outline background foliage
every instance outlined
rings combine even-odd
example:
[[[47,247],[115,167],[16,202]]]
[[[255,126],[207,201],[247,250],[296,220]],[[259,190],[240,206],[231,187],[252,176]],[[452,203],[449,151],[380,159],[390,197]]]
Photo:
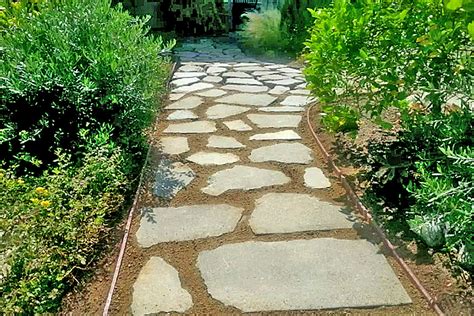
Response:
[[[326,116],[323,121],[332,131],[355,132],[362,118],[369,118],[388,130],[395,123],[400,126],[396,141],[370,144],[367,162],[371,167],[367,175],[373,184],[371,189],[379,196],[383,196],[389,206],[395,207],[397,211],[390,214],[378,214],[390,219],[403,222],[429,246],[452,253],[463,267],[472,271],[474,262],[472,241],[474,169],[473,150],[473,75],[472,52],[474,2],[470,0],[409,0],[360,0],[354,1],[336,0],[330,8],[312,11],[315,21],[306,45],[309,51],[306,57],[308,64],[305,73],[313,93],[321,99]],[[386,112],[394,109],[400,114],[397,120],[385,120]]]
[[[165,44],[160,37],[148,37],[144,19],[133,18],[119,6],[111,8],[108,0],[31,1],[9,1],[10,7],[4,7],[0,43],[1,50],[0,79],[0,249],[0,311],[9,314],[32,314],[54,312],[59,306],[62,296],[100,256],[101,243],[117,218],[135,183],[135,178],[143,161],[146,145],[144,131],[152,121],[169,74],[169,63],[159,55],[172,47],[173,43]]]

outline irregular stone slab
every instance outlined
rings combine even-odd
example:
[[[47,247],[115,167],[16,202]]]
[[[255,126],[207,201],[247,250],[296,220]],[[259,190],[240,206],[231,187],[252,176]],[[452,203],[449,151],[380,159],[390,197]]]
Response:
[[[291,89],[290,94],[303,95],[309,96],[310,95],[310,91],[305,89],[295,89],[297,90],[292,90]]]
[[[262,140],[260,141],[267,140],[300,140],[301,138],[295,131],[291,130],[283,130],[285,131],[281,131],[272,133],[257,134],[250,137],[250,140]]]
[[[214,148],[224,148],[229,149],[240,148],[244,148],[245,146],[234,138],[232,137],[221,136],[211,135],[208,140],[208,142],[207,147]]]
[[[165,154],[172,155],[176,155],[184,153],[190,150],[187,138],[186,137],[182,137],[176,136],[178,137],[162,137],[160,140],[161,149]]]
[[[251,66],[253,67],[261,65],[259,63],[249,62],[239,62],[241,63],[236,63],[235,62],[234,67],[246,67]]]
[[[174,86],[178,86],[177,87],[191,84],[199,81],[201,80],[195,77],[191,77],[189,78],[183,78],[174,80],[170,83]]]
[[[285,79],[272,81],[268,81],[266,82],[272,84],[277,85],[281,85],[288,86],[296,84],[301,82],[301,80],[296,80],[292,78],[288,78],[290,79]]]
[[[269,92],[270,94],[281,95],[285,93],[290,90],[290,88],[285,86],[276,86],[271,90]]]
[[[187,78],[191,78],[195,77],[196,78],[203,77],[207,75],[205,72],[175,72],[173,76],[173,79]]]
[[[287,76],[284,76],[279,74],[275,74],[273,75],[269,75],[258,77],[259,80],[267,81],[274,80],[278,80],[291,79]]]
[[[253,93],[265,92],[269,90],[270,89],[266,86],[245,85],[244,85],[225,85],[220,88],[227,90],[230,90],[242,92]]]
[[[173,93],[169,95],[168,99],[171,101],[175,101],[180,99],[186,94],[182,93]]]
[[[259,108],[259,111],[266,112],[302,112],[306,110],[302,107],[284,106],[272,106],[270,107],[265,107]]]
[[[179,312],[183,313],[192,307],[193,303],[191,295],[182,287],[177,270],[170,265],[161,258],[152,256],[142,269],[133,287],[133,299],[131,307],[132,314],[137,316],[142,315],[153,314],[163,312]]]
[[[233,84],[250,85],[264,85],[261,82],[254,79],[238,78],[230,78],[225,82],[228,84]]]
[[[313,160],[312,153],[311,149],[300,143],[281,143],[258,148],[253,150],[248,158],[253,162],[264,162],[271,161],[284,163],[305,164],[309,163]]]
[[[196,95],[204,97],[208,97],[212,98],[213,97],[218,97],[227,94],[227,92],[220,89],[211,89],[205,91],[196,93]]]
[[[171,91],[174,93],[188,93],[206,89],[209,89],[214,87],[214,85],[210,83],[198,82],[200,83],[191,84],[193,85],[179,87]]]
[[[307,87],[307,83],[303,83],[298,85],[297,84],[296,89],[305,89]]]
[[[216,100],[216,102],[225,103],[235,104],[239,105],[260,106],[268,106],[274,102],[278,98],[266,94],[262,94],[240,93],[236,93],[236,94],[225,96]]]
[[[195,65],[188,64],[188,65],[181,66],[178,70],[178,71],[183,72],[201,72],[205,70],[202,67]]]
[[[237,71],[247,72],[262,71],[268,70],[267,68],[260,66],[245,66],[243,67],[235,67],[233,68]]]
[[[169,105],[164,109],[170,110],[187,109],[193,109],[197,107],[203,103],[203,100],[199,97],[195,96],[191,96],[180,100]]]
[[[222,79],[224,78],[217,76],[207,76],[201,80],[205,82],[215,83],[219,83],[224,80]]]
[[[318,189],[323,188],[327,188],[331,186],[331,184],[329,180],[324,174],[321,169],[320,169],[316,167],[306,168],[304,175],[304,183],[306,187]]]
[[[173,112],[167,117],[167,120],[179,120],[196,119],[199,117],[191,111],[189,110],[177,110]]]
[[[197,264],[209,292],[212,297],[226,305],[234,306],[244,312],[307,310],[367,307],[408,304],[411,300],[378,247],[365,240],[341,240],[329,238],[320,238],[316,239],[270,242],[257,242],[253,241],[223,245],[214,250],[204,251],[199,254]]]
[[[222,104],[216,104],[218,105],[211,106],[206,112],[207,117],[210,119],[219,119],[228,117],[239,114],[244,113],[250,110],[250,108],[241,106]]]
[[[252,231],[257,234],[287,233],[322,230],[343,229],[349,229],[353,227],[353,223],[348,219],[347,215],[343,214],[341,207],[322,201],[317,198],[306,194],[286,193],[270,193],[265,195],[256,201],[256,206],[249,221]]]
[[[144,248],[152,246],[159,243],[191,240],[216,236],[231,232],[234,230],[241,216],[243,209],[224,204],[214,205],[207,205],[196,205],[177,207],[168,207],[156,208],[143,212],[139,228],[136,234],[139,245]]]
[[[271,65],[266,65],[265,68],[273,70],[281,68],[284,68],[285,66],[286,65],[278,64],[273,64]]]
[[[222,67],[218,67],[212,66],[207,69],[207,73],[214,74],[216,74],[221,73],[226,71],[227,69]]]
[[[227,77],[242,78],[252,78],[252,76],[246,73],[242,72],[227,72],[222,74],[223,77]]]
[[[230,121],[224,122],[224,126],[225,124],[227,128],[234,131],[248,131],[252,130],[252,127],[251,127],[247,124],[241,120],[233,120],[235,121]]]
[[[315,99],[311,97],[305,96],[298,96],[294,95],[296,96],[288,96],[282,103],[281,101],[281,105],[286,106],[292,106],[303,107],[315,101]]]
[[[294,73],[301,74],[301,70],[293,68],[287,67],[283,68],[280,68],[279,71],[287,73]]]
[[[249,114],[247,116],[251,122],[255,124],[261,128],[287,128],[291,127],[294,128],[298,126],[302,118],[301,115],[292,115],[274,114],[276,115],[268,114]]]
[[[251,74],[254,76],[266,76],[275,74],[279,73],[276,71],[267,70],[263,71],[256,71]]]
[[[195,174],[191,168],[179,162],[173,162],[168,159],[162,159],[158,164],[156,173],[155,178],[155,182],[153,186],[153,191],[156,196],[162,198],[169,199],[175,196],[178,192],[184,188],[195,178]]]
[[[217,131],[216,126],[214,122],[208,121],[197,121],[193,122],[172,124],[170,124],[162,133],[176,133],[180,134],[193,133],[211,133]]]
[[[198,152],[188,157],[187,160],[195,163],[201,165],[222,165],[234,163],[240,160],[239,157],[231,153],[224,153],[202,152]]]
[[[208,178],[208,186],[200,190],[208,195],[217,196],[231,190],[240,190],[247,191],[270,186],[281,185],[290,182],[290,178],[283,173],[279,171],[258,168],[247,166],[240,165],[217,172]]]

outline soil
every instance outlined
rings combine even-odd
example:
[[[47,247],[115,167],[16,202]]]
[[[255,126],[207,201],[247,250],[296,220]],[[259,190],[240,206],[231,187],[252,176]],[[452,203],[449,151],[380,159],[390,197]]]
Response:
[[[198,176],[185,191],[181,191],[171,202],[158,199],[151,192],[155,172],[154,167],[162,157],[158,147],[158,140],[167,123],[160,116],[156,124],[156,128],[151,137],[152,147],[146,170],[138,206],[135,213],[126,252],[109,314],[114,315],[129,315],[134,283],[142,267],[151,256],[160,256],[178,270],[183,287],[192,295],[194,304],[189,314],[203,315],[241,314],[237,309],[224,305],[209,295],[196,265],[197,256],[202,251],[216,248],[221,245],[252,240],[268,241],[332,237],[340,239],[366,239],[374,243],[381,244],[372,227],[359,221],[354,230],[345,230],[293,233],[294,234],[255,236],[249,227],[248,220],[256,199],[269,192],[293,192],[314,194],[323,200],[334,201],[347,206],[345,192],[335,176],[323,163],[323,158],[311,136],[304,117],[298,131],[303,139],[302,143],[313,149],[316,160],[314,165],[324,170],[327,176],[331,178],[332,187],[315,192],[294,181],[287,185],[258,190],[258,192],[227,192],[215,198],[204,194],[199,190],[205,186],[210,175],[228,167],[224,166],[210,167],[192,166]],[[140,210],[149,207],[188,205],[205,203],[223,203],[246,208],[235,231],[221,236],[176,243],[172,242],[159,244],[146,249],[139,248],[135,236],[140,220]],[[426,251],[410,244],[403,245],[401,254],[425,286],[435,297],[442,298],[442,306],[447,309],[448,314],[467,315],[471,313],[461,305],[463,309],[458,309],[458,303],[465,284],[460,284],[453,278],[437,256],[429,256]],[[98,315],[102,313],[120,244],[120,238],[115,238],[116,243],[98,266],[96,274],[90,281],[66,297],[61,314],[78,315]],[[411,305],[365,309],[356,309],[259,313],[258,315],[344,315],[348,314],[393,315],[419,314],[428,315],[434,314],[425,299],[411,283],[399,266],[386,250],[382,248],[389,262],[413,301]],[[290,176],[303,179],[304,166],[278,164],[280,163],[253,164],[248,159],[251,150],[266,143],[247,140],[250,132],[234,132],[220,128],[219,135],[234,137],[248,147],[234,151],[244,164],[279,170]],[[188,138],[193,152],[206,149],[207,138],[200,135],[192,135]],[[326,148],[330,148],[333,155],[336,151],[335,138],[326,134],[318,127],[318,131]],[[198,115],[202,117],[209,104],[205,104],[199,107]],[[343,170],[356,173],[357,169],[346,164]],[[123,222],[114,233],[118,237],[122,235]],[[316,108],[311,114],[313,123],[319,115]],[[227,151],[216,149],[218,153]],[[181,158],[184,163],[184,154]]]

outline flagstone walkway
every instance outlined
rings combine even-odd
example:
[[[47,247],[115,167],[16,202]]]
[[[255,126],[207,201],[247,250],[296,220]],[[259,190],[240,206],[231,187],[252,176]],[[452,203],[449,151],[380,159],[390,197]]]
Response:
[[[180,56],[201,62],[183,62],[174,75],[169,100],[162,115],[160,140],[163,159],[156,165],[156,181],[153,188],[154,195],[170,202],[144,210],[135,236],[139,247],[145,250],[167,244],[178,252],[188,242],[218,240],[213,245],[199,248],[197,258],[190,258],[187,264],[199,272],[201,285],[212,299],[241,312],[286,311],[357,308],[411,304],[411,299],[377,245],[363,238],[345,238],[345,233],[353,233],[357,220],[344,205],[328,197],[335,180],[330,179],[310,147],[311,142],[303,126],[304,108],[316,100],[310,97],[300,69],[281,64],[231,61],[236,56],[244,56],[235,48],[209,47],[208,43],[191,45],[192,50]],[[189,313],[198,303],[179,269],[161,255],[159,248],[146,258],[134,282],[130,310],[135,315],[165,312]],[[240,231],[250,231],[245,236],[230,242],[238,226]],[[213,56],[210,62],[203,62],[206,56],[199,55],[200,46],[207,45],[206,57]],[[315,232],[334,231],[333,237],[319,237]],[[198,201],[190,195],[192,189]]]

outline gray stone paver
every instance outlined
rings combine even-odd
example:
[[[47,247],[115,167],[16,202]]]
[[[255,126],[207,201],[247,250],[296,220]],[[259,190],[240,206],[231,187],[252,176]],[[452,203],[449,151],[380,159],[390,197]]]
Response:
[[[330,309],[363,308],[385,305],[407,304],[411,301],[385,259],[376,246],[364,240],[343,240],[323,238],[273,242],[247,241],[258,235],[273,234],[281,239],[290,234],[327,230],[352,229],[355,219],[349,215],[346,208],[320,198],[320,192],[332,185],[321,169],[309,165],[313,160],[312,150],[304,145],[298,129],[308,104],[317,100],[311,97],[301,70],[283,64],[263,63],[246,56],[234,45],[214,39],[198,39],[183,42],[177,53],[184,63],[173,76],[171,93],[161,121],[163,134],[190,134],[159,137],[159,149],[163,155],[155,167],[156,173],[152,189],[155,196],[169,200],[155,208],[143,209],[136,237],[140,247],[147,248],[145,256],[149,260],[142,269],[135,283],[130,311],[135,315],[179,312],[187,313],[194,303],[191,296],[182,286],[187,280],[161,258],[147,255],[161,255],[161,247],[153,248],[156,244],[167,243],[165,247],[180,256],[183,245],[194,245],[195,239],[218,238],[224,234],[232,234],[240,221],[239,228],[248,229],[251,235],[236,244],[219,243],[219,248],[199,252],[197,264],[207,291],[213,298],[242,312],[307,311]],[[214,198],[223,194],[235,205],[211,204]],[[198,196],[202,204],[187,205],[187,190]],[[249,215],[242,217],[244,208],[242,203],[250,203]],[[179,193],[179,200],[170,200]],[[303,188],[301,193],[293,188]]]
[[[243,209],[224,204],[212,205],[214,204],[206,204],[202,205],[193,205],[177,207],[163,207],[143,210],[140,222],[140,227],[137,232],[137,241],[141,247],[149,247],[159,243],[177,241],[182,241],[221,235],[230,232],[234,230],[241,216]]]
[[[226,305],[234,306],[244,312],[306,310],[359,307],[373,307],[378,306],[408,304],[411,300],[385,258],[376,246],[365,240],[341,240],[329,238],[319,238],[318,239],[269,242],[250,241],[241,243],[223,245],[213,250],[204,251],[200,253],[197,264],[209,292],[212,297]]]
[[[192,297],[181,285],[177,270],[167,263],[162,258],[156,257],[151,257],[142,269],[133,287],[133,301],[131,307],[132,314],[135,316],[164,312],[184,312],[191,308],[193,304]]]

